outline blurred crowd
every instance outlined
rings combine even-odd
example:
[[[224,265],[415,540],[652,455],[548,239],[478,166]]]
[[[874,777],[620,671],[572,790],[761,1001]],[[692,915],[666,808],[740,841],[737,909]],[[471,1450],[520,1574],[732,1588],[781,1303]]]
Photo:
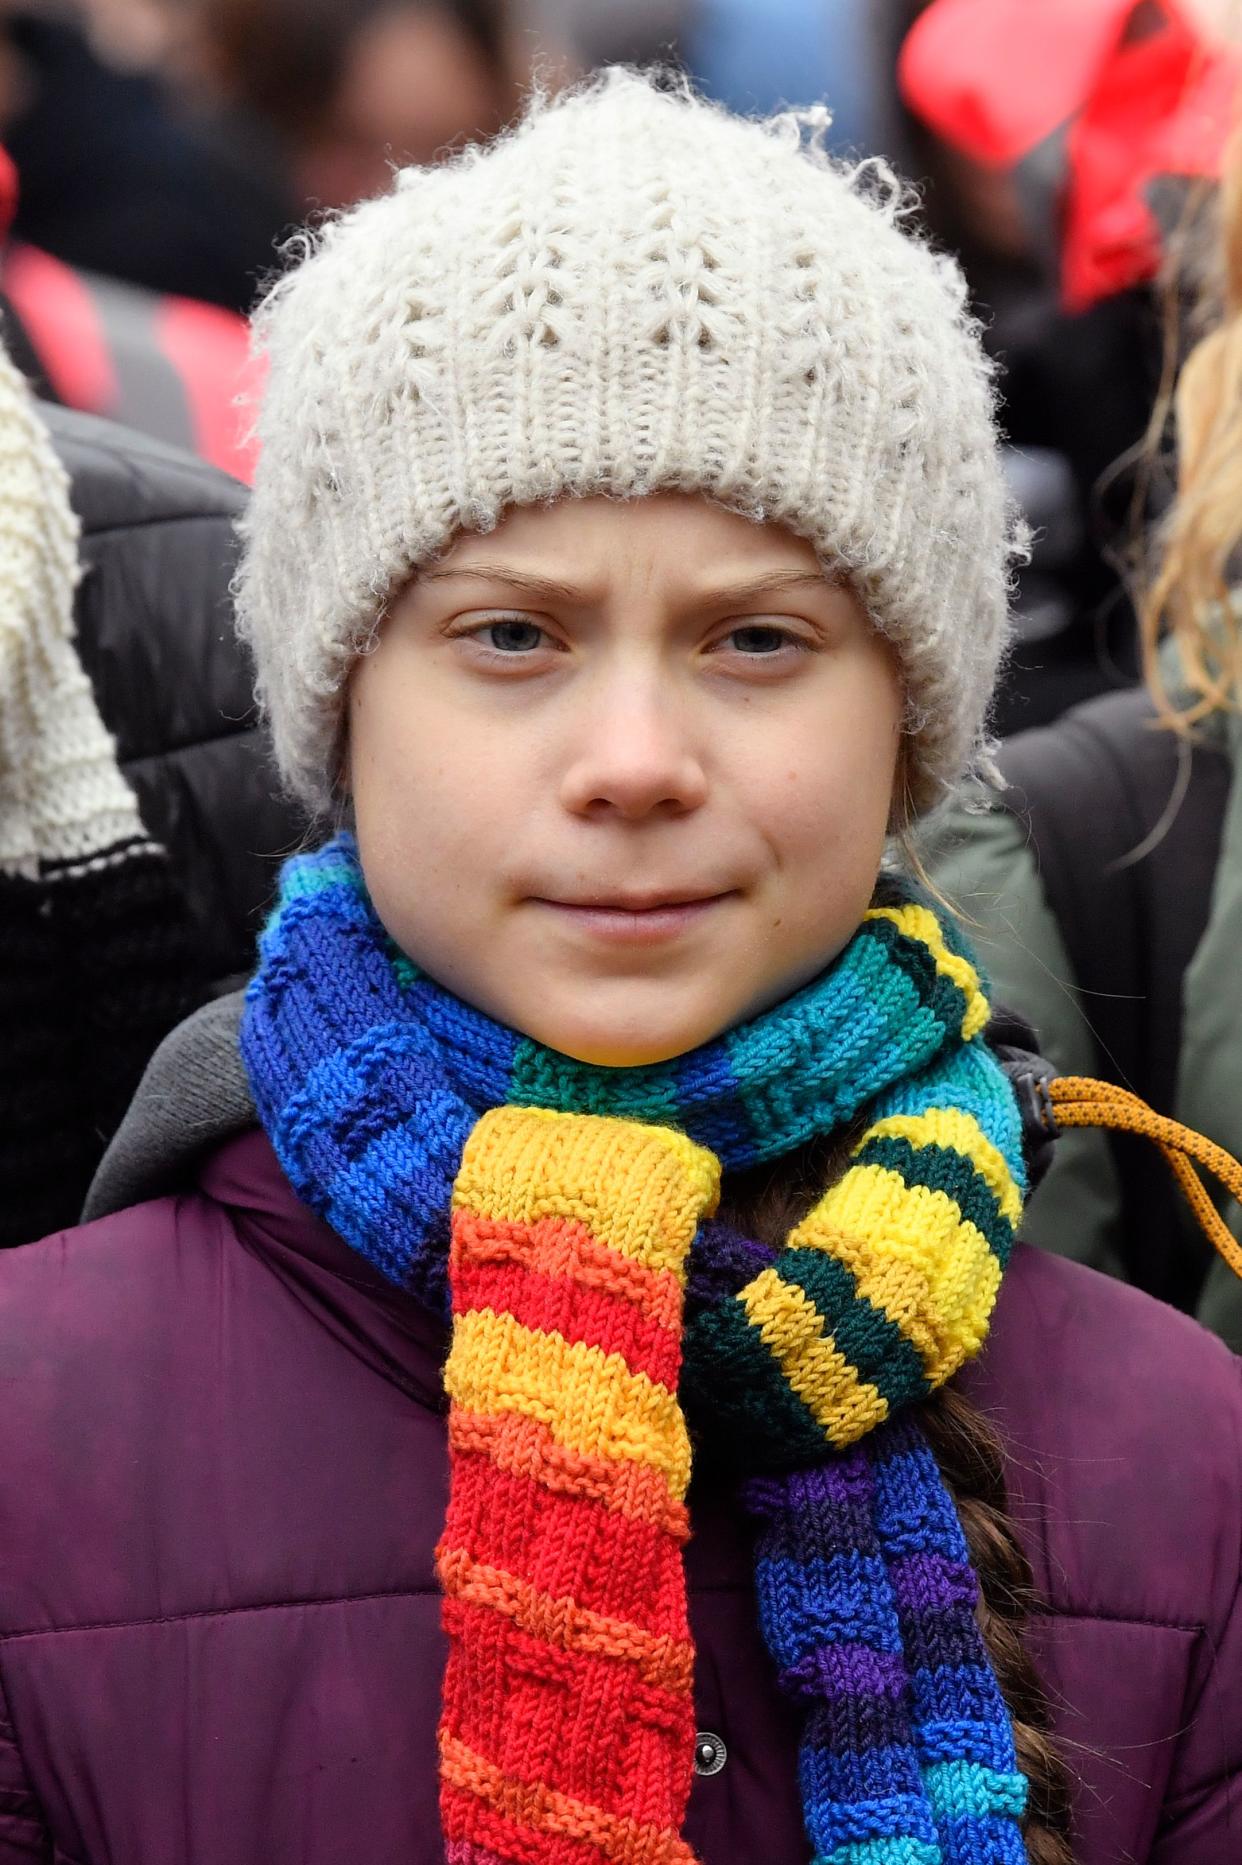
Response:
[[[8,350],[41,399],[77,484],[95,601],[109,574],[130,579],[122,640],[87,626],[81,646],[149,825],[182,860],[182,884],[199,925],[196,995],[245,970],[270,881],[270,854],[300,833],[298,819],[264,781],[257,750],[243,788],[162,772],[155,755],[212,742],[216,716],[252,724],[245,671],[221,642],[233,523],[255,460],[243,409],[256,386],[247,319],[301,225],[383,189],[395,165],[433,162],[504,129],[532,85],[553,89],[611,61],[668,66],[735,111],[829,110],[828,147],[851,160],[885,159],[918,189],[912,212],[961,262],[999,376],[1011,493],[1031,525],[1031,560],[1018,574],[1016,643],[997,700],[1001,737],[1047,726],[1092,697],[1137,687],[1161,624],[1142,621],[1143,551],[1172,496],[1171,390],[1184,355],[1228,302],[1219,264],[1218,183],[1236,116],[1237,42],[1234,0],[762,0],[179,0],[0,0],[0,317]],[[150,445],[126,456],[133,506],[158,513],[170,539],[196,523],[190,580],[174,546],[134,610],[132,572],[106,569],[118,525],[96,434],[73,428],[74,411],[115,421]],[[159,616],[174,577],[186,636],[166,659]],[[1136,842],[1163,809],[1163,765],[1147,783]],[[987,879],[945,857],[945,875],[974,898]],[[1159,1087],[1172,1100],[1177,1039],[1169,1036]],[[194,478],[185,455],[223,472]]]

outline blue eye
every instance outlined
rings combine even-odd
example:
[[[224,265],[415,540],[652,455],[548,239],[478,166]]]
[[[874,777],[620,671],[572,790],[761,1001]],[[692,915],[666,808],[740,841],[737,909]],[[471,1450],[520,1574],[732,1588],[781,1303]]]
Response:
[[[488,645],[500,652],[508,654],[522,654],[531,652],[541,646],[545,632],[534,623],[521,617],[493,622],[480,632]]]
[[[790,638],[785,631],[768,625],[754,624],[735,629],[728,637],[728,641],[740,652],[747,655],[762,656],[778,652],[789,644]]]

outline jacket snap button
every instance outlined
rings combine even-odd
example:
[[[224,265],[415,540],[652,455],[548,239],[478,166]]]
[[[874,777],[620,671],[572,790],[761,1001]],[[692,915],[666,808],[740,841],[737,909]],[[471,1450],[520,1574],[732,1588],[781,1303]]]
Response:
[[[696,1774],[703,1776],[717,1775],[724,1767],[727,1757],[726,1745],[720,1736],[710,1731],[698,1731],[695,1739],[694,1766]]]

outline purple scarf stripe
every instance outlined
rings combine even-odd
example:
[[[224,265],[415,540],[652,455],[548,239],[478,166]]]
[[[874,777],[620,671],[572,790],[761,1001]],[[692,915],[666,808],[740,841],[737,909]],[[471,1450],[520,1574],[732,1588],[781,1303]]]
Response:
[[[692,1246],[687,1297],[687,1316],[705,1307],[711,1307],[738,1293],[776,1258],[777,1251],[749,1238],[719,1219],[706,1219],[700,1225]]]
[[[929,1671],[942,1671],[976,1662],[979,1650],[979,1635],[973,1609],[961,1606],[939,1608],[933,1607],[898,1607],[896,1616],[911,1667]]]
[[[899,1703],[907,1687],[908,1675],[901,1651],[878,1651],[869,1645],[841,1642],[818,1647],[796,1663],[785,1668],[781,1674],[782,1687],[792,1696],[803,1696],[809,1701],[820,1695],[836,1698],[857,1698],[861,1704],[868,1701]]]
[[[892,1574],[895,1597],[899,1608],[943,1609],[965,1605],[972,1609],[978,1592],[975,1575],[968,1563],[949,1560],[927,1553],[902,1556],[893,1563]]]

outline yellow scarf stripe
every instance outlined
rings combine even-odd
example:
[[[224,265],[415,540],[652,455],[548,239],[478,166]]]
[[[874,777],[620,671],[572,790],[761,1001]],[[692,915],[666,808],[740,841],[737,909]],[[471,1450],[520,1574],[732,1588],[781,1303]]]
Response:
[[[531,1226],[550,1218],[576,1221],[601,1245],[649,1269],[673,1272],[684,1285],[686,1257],[701,1216],[713,1212],[718,1199],[720,1168],[715,1156],[675,1130],[612,1117],[582,1115],[570,1119],[555,1111],[506,1105],[489,1111],[477,1121],[466,1144],[453,1193],[452,1206],[503,1223]]]
[[[738,1296],[748,1317],[777,1362],[784,1377],[834,1445],[844,1449],[888,1416],[888,1404],[876,1388],[862,1379],[856,1369],[825,1334],[823,1316],[802,1289],[782,1279],[773,1268],[764,1269]]]
[[[917,1350],[929,1383],[943,1384],[982,1344],[1003,1271],[988,1240],[946,1193],[920,1186],[909,1188],[898,1172],[877,1165],[855,1166],[790,1235],[789,1248],[820,1250],[838,1259],[854,1276],[859,1294],[887,1315]]]
[[[538,1420],[564,1447],[591,1457],[648,1463],[662,1471],[675,1500],[684,1500],[690,1473],[690,1445],[677,1396],[641,1372],[633,1372],[621,1356],[558,1334],[527,1328],[510,1316],[485,1308],[456,1316],[452,1346],[444,1377],[446,1393],[461,1408],[490,1417],[512,1412]]]
[[[869,1141],[886,1137],[902,1138],[917,1148],[934,1145],[951,1148],[967,1157],[993,1194],[1004,1217],[1016,1228],[1023,1213],[1023,1200],[1005,1158],[986,1136],[973,1116],[962,1109],[936,1108],[919,1115],[905,1114],[884,1117],[868,1128],[855,1152]]]
[[[938,972],[959,987],[967,1003],[960,1030],[963,1040],[970,1041],[982,1032],[990,1017],[990,1007],[981,987],[977,971],[967,959],[951,951],[945,942],[938,920],[928,907],[909,901],[901,906],[869,909],[864,918],[889,920],[906,936],[923,944],[931,954]]]

